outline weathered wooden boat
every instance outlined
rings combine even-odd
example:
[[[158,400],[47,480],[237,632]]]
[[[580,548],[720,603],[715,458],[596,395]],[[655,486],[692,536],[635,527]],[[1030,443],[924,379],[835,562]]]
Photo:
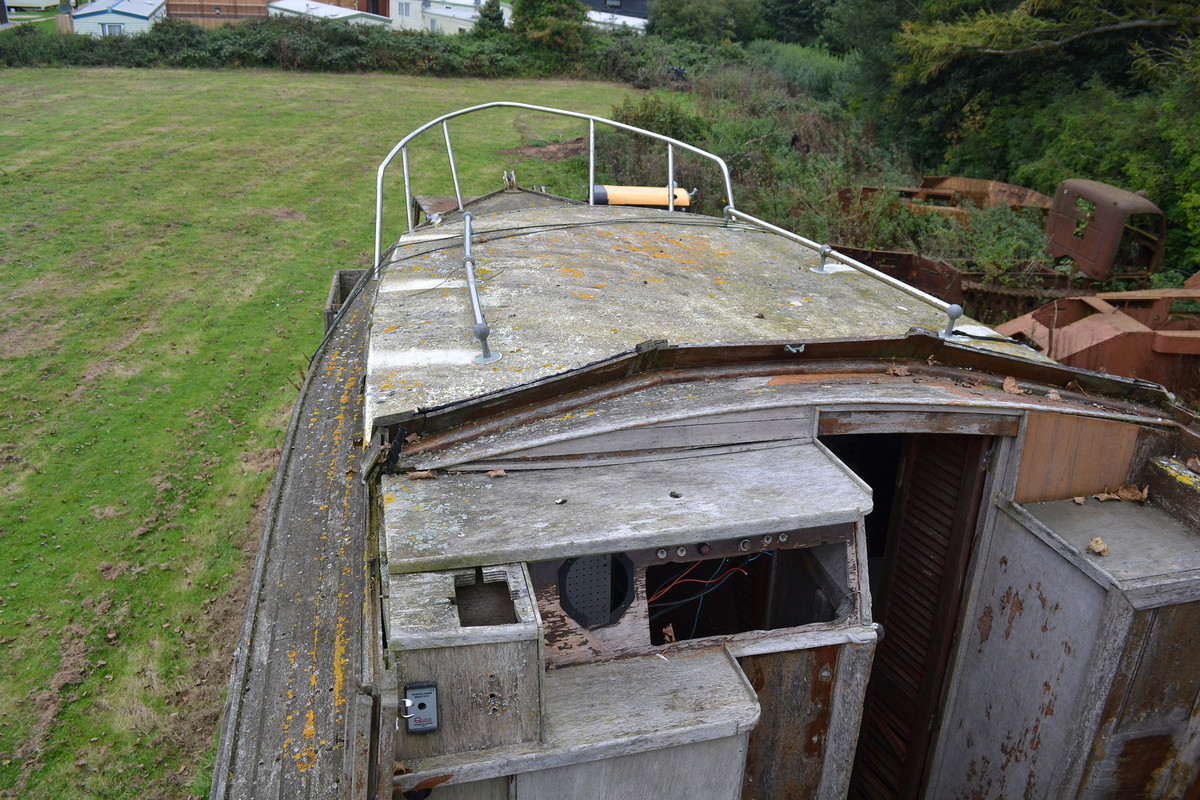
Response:
[[[729,203],[722,219],[669,210],[595,205],[509,187],[465,202],[460,189],[433,221],[416,224],[407,148],[427,129],[441,127],[454,171],[449,124],[456,116],[504,107],[581,119],[593,141],[598,118],[505,102],[448,114],[403,139],[379,168],[375,269],[330,293],[337,316],[307,381],[273,494],[256,583],[233,672],[212,797],[495,798],[1185,797],[1200,791],[1200,495],[1186,459],[1198,449],[1196,420],[1157,385],[1062,366],[959,315],[959,310],[816,243],[738,212],[721,159],[647,131],[633,132],[709,160],[723,174]],[[383,251],[384,173],[398,154],[403,166],[407,229]],[[331,494],[312,497],[308,472]]]

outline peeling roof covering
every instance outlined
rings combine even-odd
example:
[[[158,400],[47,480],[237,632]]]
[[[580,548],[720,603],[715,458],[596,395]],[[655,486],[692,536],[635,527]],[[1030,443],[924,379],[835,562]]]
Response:
[[[816,340],[902,334],[914,327],[944,330],[947,318],[941,309],[844,265],[827,261],[828,275],[812,271],[819,261],[813,250],[773,233],[702,216],[644,209],[565,205],[475,214],[473,246],[483,314],[491,328],[489,347],[503,357],[490,365],[473,363],[481,348],[472,334],[473,320],[463,264],[462,220],[455,213],[439,226],[422,226],[402,236],[383,269],[373,315],[366,394],[366,430],[377,417],[430,408],[507,389],[585,366],[655,339],[674,344],[716,344],[773,341],[799,343]],[[962,343],[1033,357],[1031,350],[1016,345],[958,340]],[[957,328],[990,335],[991,331],[962,319]]]

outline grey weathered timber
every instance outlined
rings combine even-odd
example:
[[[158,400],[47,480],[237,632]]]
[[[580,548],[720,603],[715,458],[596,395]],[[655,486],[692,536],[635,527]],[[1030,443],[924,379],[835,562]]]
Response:
[[[741,774],[746,755],[746,735],[704,741],[646,752],[591,761],[539,771],[518,774],[514,780],[516,796],[524,800],[560,800],[565,797],[652,797],[658,800],[737,800],[741,795]]]
[[[532,771],[547,770],[603,759],[616,758],[732,737],[743,739],[758,721],[761,708],[741,669],[723,648],[716,647],[685,654],[641,657],[554,670],[545,675],[545,731],[542,742],[492,748],[474,753],[436,756],[404,762],[394,781],[397,789],[407,790],[415,786],[465,783]],[[742,765],[733,753],[723,749],[724,768],[739,775]],[[655,791],[660,787],[646,786],[646,796],[676,796]]]
[[[361,675],[361,632],[364,585],[366,491],[355,470],[362,405],[357,383],[363,373],[367,315],[372,288],[368,285],[349,300],[336,326],[314,357],[297,405],[273,486],[246,616],[233,666],[211,796],[214,800],[330,798],[350,789],[342,785],[344,772],[363,756],[358,741],[365,729],[356,695]],[[348,742],[348,722],[357,720]]]
[[[409,480],[405,475],[385,476],[382,484],[389,570],[394,573],[559,558],[683,544],[701,540],[760,535],[859,520],[870,508],[870,495],[861,482],[815,442],[711,456],[691,453],[676,471],[665,470],[660,463],[633,463],[530,472],[512,472],[501,479],[471,472],[429,480]]]

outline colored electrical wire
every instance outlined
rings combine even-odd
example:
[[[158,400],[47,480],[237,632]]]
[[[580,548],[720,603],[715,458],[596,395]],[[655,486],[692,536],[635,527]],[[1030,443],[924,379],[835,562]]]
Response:
[[[670,582],[659,589],[651,596],[647,598],[649,603],[654,602],[664,594],[668,592],[679,582],[684,578],[693,570],[703,562],[697,561],[692,564],[689,568],[677,576]]]
[[[704,598],[700,597],[697,606],[692,629],[688,639],[694,639],[698,626],[700,615],[703,605]],[[710,580],[715,579],[728,559],[723,557],[710,577]]]

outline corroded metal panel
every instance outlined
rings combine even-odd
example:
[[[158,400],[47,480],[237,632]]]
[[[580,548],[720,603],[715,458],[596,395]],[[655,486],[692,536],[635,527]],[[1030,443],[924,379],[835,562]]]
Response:
[[[1194,602],[1183,605],[1142,611],[1135,617],[1092,751],[1080,798],[1133,797],[1193,797],[1200,786],[1200,666],[1200,603]]]
[[[834,676],[838,673],[839,646],[829,646],[817,649],[755,655],[740,659],[741,665],[758,696],[762,711],[759,724],[750,736],[741,800],[771,800],[775,798],[817,797],[826,753],[826,743],[834,696]]]
[[[1106,591],[1036,536],[1002,513],[997,519],[993,542],[981,571],[975,618],[966,621],[960,652],[962,679],[954,694],[954,703],[944,714],[927,797],[1003,798],[1016,796],[1051,798],[1060,770],[1071,753],[1074,730],[1082,708],[1092,700],[1085,695],[1091,659],[1101,633]]]

